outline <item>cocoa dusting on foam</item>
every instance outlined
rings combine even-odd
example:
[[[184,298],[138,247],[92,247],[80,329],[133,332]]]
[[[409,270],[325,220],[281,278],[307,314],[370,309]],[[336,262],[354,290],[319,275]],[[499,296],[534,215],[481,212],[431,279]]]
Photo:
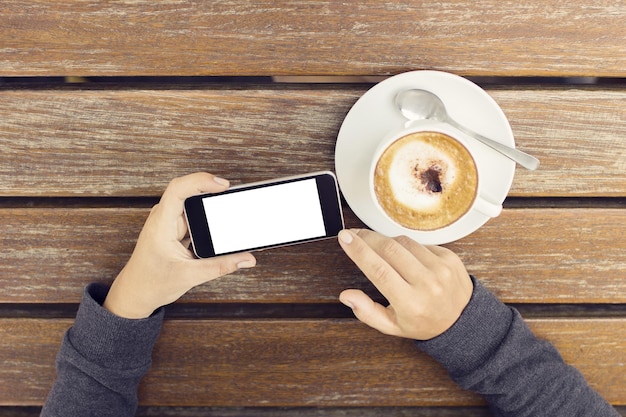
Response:
[[[426,190],[432,193],[441,193],[443,189],[442,184],[441,178],[442,170],[441,166],[437,164],[433,164],[426,169],[420,169],[419,165],[414,167],[414,175],[419,179]]]

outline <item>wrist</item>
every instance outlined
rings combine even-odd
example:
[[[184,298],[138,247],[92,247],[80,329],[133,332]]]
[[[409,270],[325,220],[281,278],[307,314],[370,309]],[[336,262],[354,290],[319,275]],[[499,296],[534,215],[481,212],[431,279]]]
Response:
[[[458,373],[463,373],[475,368],[487,360],[492,350],[498,346],[508,331],[514,316],[513,310],[504,304],[478,281],[471,277],[474,284],[474,289],[471,299],[459,318],[447,331],[433,339],[425,341],[416,341],[417,346],[442,364],[449,370],[453,370]]]
[[[147,318],[151,316],[155,309],[141,308],[137,306],[129,306],[128,302],[120,301],[116,300],[115,297],[107,296],[103,304],[103,308],[104,308],[111,313],[121,318],[132,319],[142,319]]]
[[[150,317],[158,307],[144,304],[140,297],[135,297],[133,291],[129,288],[125,287],[121,272],[113,283],[102,305],[103,308],[116,316],[128,319],[142,319]]]

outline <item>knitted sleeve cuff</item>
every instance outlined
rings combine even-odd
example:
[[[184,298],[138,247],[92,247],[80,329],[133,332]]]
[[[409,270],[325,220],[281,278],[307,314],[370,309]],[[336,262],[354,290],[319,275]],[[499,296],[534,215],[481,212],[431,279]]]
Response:
[[[416,341],[417,346],[442,364],[451,374],[462,375],[473,370],[487,360],[501,342],[508,332],[514,317],[514,310],[504,304],[475,278],[471,277],[474,284],[473,294],[468,304],[455,324],[444,333],[432,339],[425,341]]]
[[[135,320],[119,317],[111,313],[101,306],[109,290],[108,286],[101,284],[91,284],[85,288],[82,301],[78,311],[74,325],[67,334],[69,341],[75,350],[92,363],[111,369],[125,369],[150,364],[152,350],[161,330],[164,313],[162,308],[157,310],[148,318]]]

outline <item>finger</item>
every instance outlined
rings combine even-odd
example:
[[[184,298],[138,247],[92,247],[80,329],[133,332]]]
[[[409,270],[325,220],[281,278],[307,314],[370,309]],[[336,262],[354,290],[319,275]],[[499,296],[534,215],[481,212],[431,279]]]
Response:
[[[456,270],[457,271],[463,271],[463,273],[453,274],[455,276],[465,281],[465,278],[470,275],[468,274],[464,264],[460,257],[454,252],[446,248],[438,246],[431,246],[427,248],[437,257],[438,261],[439,268],[433,266],[433,271],[438,271],[439,275],[443,273],[441,266],[444,265],[448,271],[452,272]]]
[[[182,241],[188,234],[188,230],[187,223],[185,216],[181,215],[177,217],[176,222],[176,237],[178,241]]]
[[[251,253],[246,252],[205,259],[194,259],[189,262],[193,262],[193,268],[189,268],[190,272],[187,277],[189,281],[189,288],[194,287],[228,274],[232,273],[240,269],[247,269],[256,266],[256,259]]]
[[[218,192],[226,190],[230,183],[226,180],[208,173],[200,172],[177,178],[171,181],[164,192],[159,203],[161,213],[164,217],[173,221],[177,219],[177,217],[182,215],[183,211],[184,200],[189,197],[197,194]]]
[[[371,327],[385,334],[392,335],[397,334],[397,327],[394,319],[389,310],[380,304],[375,302],[368,296],[360,290],[346,290],[341,293],[339,298],[341,302],[351,308],[357,319]]]
[[[188,253],[192,253],[191,240],[189,237],[182,237],[184,238],[180,241],[182,246],[182,247],[186,249]]]
[[[439,258],[457,257],[457,255],[452,251],[446,248],[439,246],[427,246],[427,249]]]
[[[348,256],[385,297],[393,304],[401,302],[406,299],[409,289],[409,285],[387,261],[386,261],[357,234],[354,231],[345,229],[339,233],[339,241],[342,248]]]
[[[393,267],[404,280],[412,284],[420,283],[420,277],[428,271],[421,260],[424,256],[421,251],[428,252],[432,257],[432,254],[418,244],[407,237],[403,236],[391,239],[373,231],[365,230],[359,230],[358,235],[384,259],[387,263]]]
[[[422,245],[407,236],[400,236],[394,239],[408,251],[424,266],[426,270],[430,270],[435,265],[441,261],[437,252],[435,250],[439,247],[435,246],[428,246]]]

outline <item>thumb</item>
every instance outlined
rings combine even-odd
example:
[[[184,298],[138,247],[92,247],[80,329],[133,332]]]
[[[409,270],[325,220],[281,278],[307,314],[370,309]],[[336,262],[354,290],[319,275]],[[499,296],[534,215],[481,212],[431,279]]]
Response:
[[[389,309],[374,301],[361,290],[350,289],[342,292],[339,298],[341,302],[352,309],[357,319],[382,333],[390,335],[397,335],[395,322],[393,319],[393,314]]]
[[[229,255],[199,260],[197,259],[193,260],[193,268],[191,268],[189,279],[193,282],[189,283],[194,287],[220,277],[234,272],[240,269],[253,268],[256,264],[256,258],[250,253],[238,253]]]

